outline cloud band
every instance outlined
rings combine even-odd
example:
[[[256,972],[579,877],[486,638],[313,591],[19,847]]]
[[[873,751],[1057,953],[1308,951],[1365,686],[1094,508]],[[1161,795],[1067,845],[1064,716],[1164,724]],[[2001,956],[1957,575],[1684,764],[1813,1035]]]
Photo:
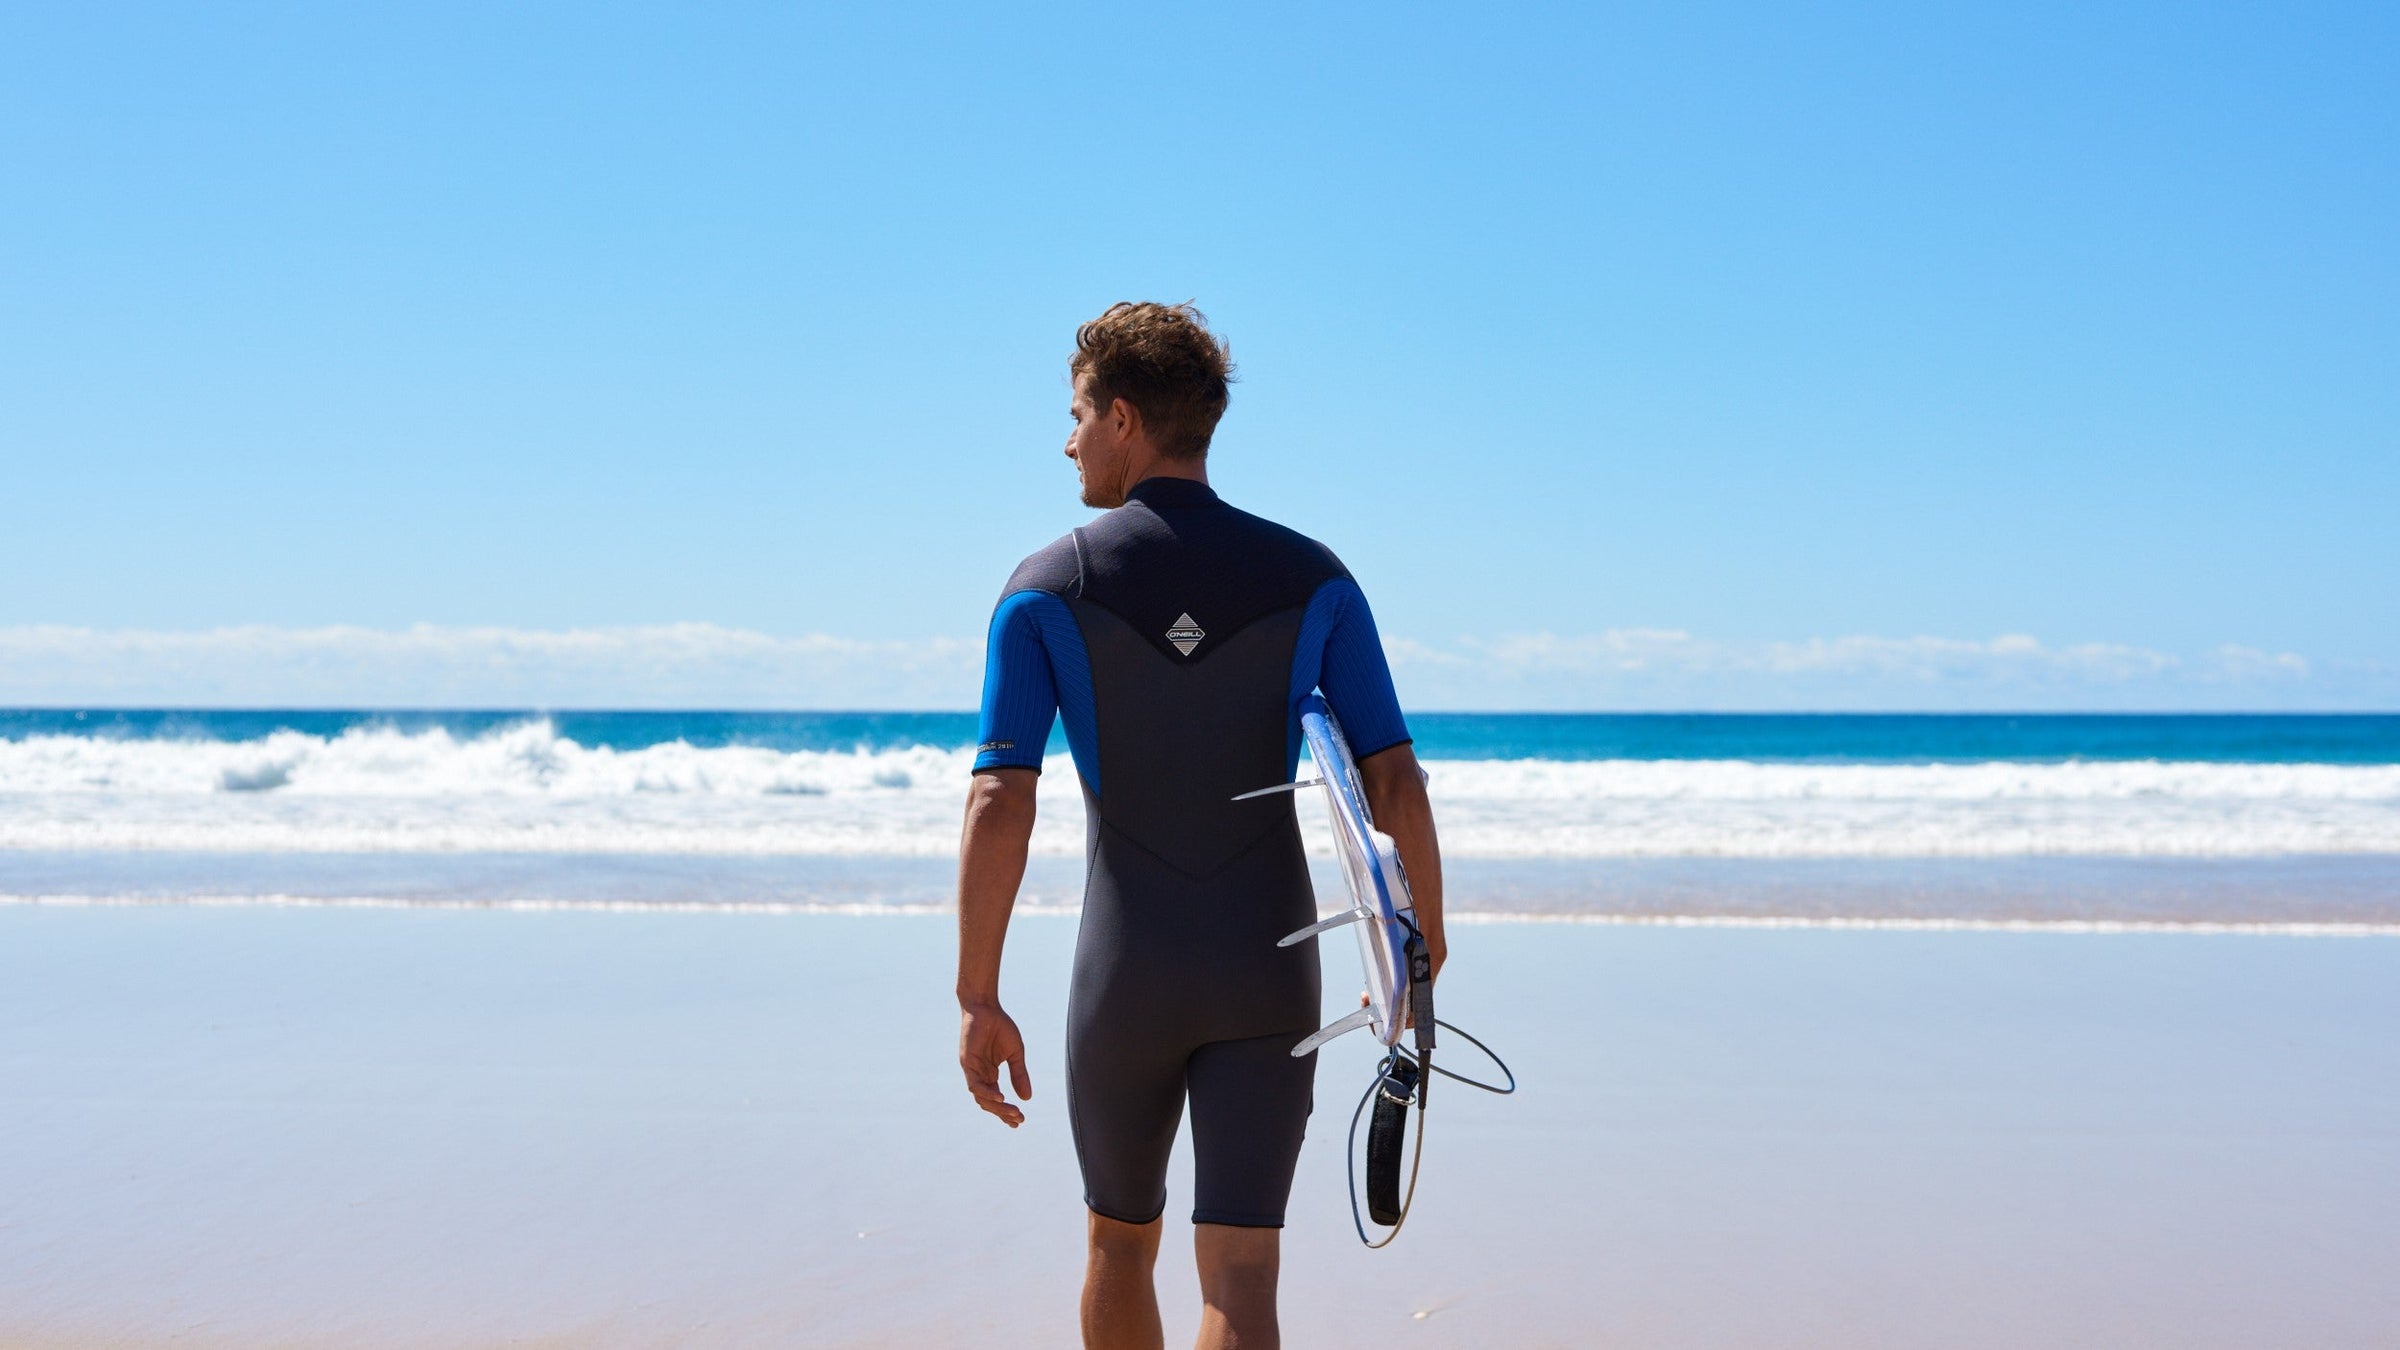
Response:
[[[980,685],[981,643],[952,637],[871,641],[820,634],[783,637],[700,622],[665,625],[554,630],[418,625],[405,628],[243,626],[191,631],[0,626],[0,702],[23,705],[938,708],[972,708]],[[1411,706],[1478,709],[2257,708],[2389,707],[2400,700],[2400,673],[2229,644],[2194,656],[2101,642],[2053,647],[2025,634],[1983,639],[1858,636],[1751,642],[1704,639],[1680,630],[1621,629],[1586,635],[1528,634],[1389,642],[1396,675]]]

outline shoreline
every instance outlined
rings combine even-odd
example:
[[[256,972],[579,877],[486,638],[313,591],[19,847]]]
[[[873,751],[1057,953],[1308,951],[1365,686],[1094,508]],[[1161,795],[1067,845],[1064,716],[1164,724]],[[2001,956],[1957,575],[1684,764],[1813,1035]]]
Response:
[[[2035,934],[2320,937],[2400,937],[2400,920],[2389,922],[1947,918],[1757,914],[1665,914],[1518,912],[1468,909],[1445,913],[1446,923],[1466,926],[1547,925],[1721,929],[1995,933]],[[248,895],[129,896],[77,894],[0,894],[0,908],[77,908],[300,909],[474,912],[869,917],[915,919],[956,917],[954,907],[853,902],[756,901],[688,902],[591,899],[414,899],[388,896]],[[1011,914],[1032,919],[1080,918],[1081,907],[1018,904]]]
[[[2171,858],[1534,860],[1446,859],[1446,914],[1456,924],[1497,923],[2051,932],[2208,932],[2382,935],[2400,923],[2400,855],[2297,855],[2223,860]],[[180,904],[198,907],[381,907],[649,912],[691,909],[726,913],[949,914],[957,883],[954,857],[636,857],[548,854],[220,853],[0,850],[0,904]],[[1080,913],[1084,863],[1078,858],[1029,860],[1016,911],[1029,917]],[[1338,903],[1346,885],[1329,860],[1311,866],[1321,909]]]

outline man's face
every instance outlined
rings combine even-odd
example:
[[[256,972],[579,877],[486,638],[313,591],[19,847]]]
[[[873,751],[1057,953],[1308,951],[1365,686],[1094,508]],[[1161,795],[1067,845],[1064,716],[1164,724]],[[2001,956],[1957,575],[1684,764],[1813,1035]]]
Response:
[[[1125,421],[1115,400],[1106,410],[1094,407],[1088,378],[1077,377],[1070,409],[1074,422],[1063,453],[1077,464],[1081,501],[1088,506],[1105,509],[1124,505],[1124,470],[1128,450]]]

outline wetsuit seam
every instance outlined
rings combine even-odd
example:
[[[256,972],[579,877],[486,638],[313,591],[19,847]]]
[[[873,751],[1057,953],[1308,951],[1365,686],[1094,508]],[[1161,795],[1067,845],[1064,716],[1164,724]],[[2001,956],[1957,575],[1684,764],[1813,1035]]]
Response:
[[[1280,1229],[1286,1226],[1285,1216],[1279,1213],[1272,1216],[1221,1211],[1195,1209],[1192,1215],[1192,1222],[1237,1227],[1271,1229]]]
[[[1278,820],[1271,823],[1229,855],[1214,868],[1205,873],[1194,873],[1177,865],[1147,846],[1123,828],[1111,822],[1103,812],[1098,818],[1101,827],[1160,865],[1182,877],[1195,882],[1206,882],[1220,875],[1228,868],[1246,858],[1263,843],[1279,832],[1284,822]]]
[[[1146,1218],[1136,1219],[1123,1217],[1096,1203],[1087,1194],[1085,1207],[1093,1213],[1116,1222],[1131,1224],[1137,1226],[1145,1226],[1162,1218],[1167,1202],[1163,1197],[1157,1208]]]

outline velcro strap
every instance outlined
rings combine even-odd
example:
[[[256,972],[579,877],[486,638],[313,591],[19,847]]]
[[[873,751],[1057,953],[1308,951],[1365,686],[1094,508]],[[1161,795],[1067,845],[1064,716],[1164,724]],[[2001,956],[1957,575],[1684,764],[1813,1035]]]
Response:
[[[1410,985],[1409,1000],[1415,1045],[1421,1055],[1435,1046],[1435,1024],[1431,962],[1421,934],[1412,931],[1403,949],[1410,969]]]

